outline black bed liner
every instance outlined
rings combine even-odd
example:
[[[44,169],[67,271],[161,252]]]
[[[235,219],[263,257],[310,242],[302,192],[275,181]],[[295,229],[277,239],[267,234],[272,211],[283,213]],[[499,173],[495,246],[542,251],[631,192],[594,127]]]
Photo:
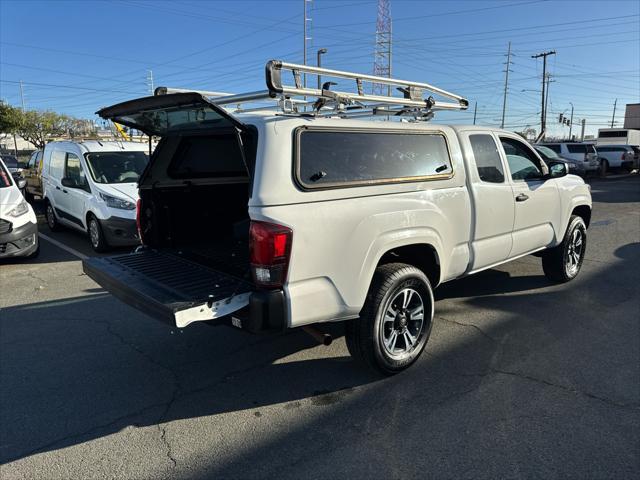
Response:
[[[140,252],[108,257],[94,257],[83,260],[83,268],[86,274],[111,293],[123,301],[147,314],[170,324],[176,327],[176,314],[195,307],[214,304],[252,291],[255,286],[240,277],[225,273],[194,261],[176,251],[170,250],[145,250]]]

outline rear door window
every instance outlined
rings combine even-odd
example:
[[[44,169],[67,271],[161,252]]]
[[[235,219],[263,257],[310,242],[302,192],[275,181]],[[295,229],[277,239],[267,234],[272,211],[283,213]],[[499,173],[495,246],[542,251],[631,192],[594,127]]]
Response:
[[[248,178],[248,172],[238,139],[235,131],[223,134],[181,137],[168,169],[169,176],[176,179],[197,178],[217,178],[240,177]]]
[[[558,144],[544,144],[544,147],[546,147],[554,151],[555,153],[560,154],[561,152],[561,146]]]
[[[298,152],[296,166],[298,180],[305,188],[314,188],[408,181],[417,181],[421,179],[450,177],[453,173],[450,156],[444,135],[439,133],[371,131],[338,131],[302,129],[298,131]]]
[[[479,177],[482,181],[492,183],[504,183],[504,172],[499,152],[495,141],[491,135],[483,134],[475,134],[469,136]]]
[[[62,179],[64,173],[64,169],[66,154],[64,151],[56,149],[52,152],[51,156],[50,165],[50,170],[49,172],[51,176],[57,179]]]
[[[595,150],[592,144],[567,144],[567,148],[569,153],[575,154],[584,153],[582,154],[589,153],[595,153]]]

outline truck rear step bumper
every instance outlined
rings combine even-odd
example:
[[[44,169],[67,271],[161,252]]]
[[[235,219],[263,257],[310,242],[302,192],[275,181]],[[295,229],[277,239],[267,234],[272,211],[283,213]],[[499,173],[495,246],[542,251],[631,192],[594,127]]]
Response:
[[[174,251],[147,251],[109,257],[92,257],[83,261],[83,270],[92,279],[119,299],[145,313],[174,327],[182,328],[196,321],[228,321],[234,325],[251,331],[272,330],[281,330],[285,328],[284,295],[282,291],[255,291],[252,284],[244,280],[215,270],[182,257]],[[230,313],[235,317],[231,322]]]

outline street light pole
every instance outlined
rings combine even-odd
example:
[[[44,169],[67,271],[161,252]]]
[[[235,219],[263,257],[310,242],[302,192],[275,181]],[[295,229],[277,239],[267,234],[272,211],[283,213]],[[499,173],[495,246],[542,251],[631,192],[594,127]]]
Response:
[[[571,113],[570,122],[569,139],[571,142],[572,138],[572,129],[573,123],[574,105],[571,103],[573,102],[569,102],[571,106]]]
[[[318,50],[317,51],[317,67],[320,68],[321,66],[321,55],[326,54],[328,50],[326,48],[322,48]],[[317,87],[320,91],[322,87],[321,82],[321,77],[319,74],[317,77]]]

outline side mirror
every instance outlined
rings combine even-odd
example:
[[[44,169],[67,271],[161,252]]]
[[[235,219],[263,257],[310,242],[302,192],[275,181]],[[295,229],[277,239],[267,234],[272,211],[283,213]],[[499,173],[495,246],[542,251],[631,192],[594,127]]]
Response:
[[[23,190],[26,188],[27,184],[27,180],[24,178],[20,177],[15,179],[18,189]]]
[[[62,186],[70,188],[77,188],[79,187],[78,183],[75,179],[67,177],[63,177],[61,181]]]
[[[548,178],[559,178],[567,175],[569,170],[567,163],[563,162],[554,162],[549,164],[549,173]]]

